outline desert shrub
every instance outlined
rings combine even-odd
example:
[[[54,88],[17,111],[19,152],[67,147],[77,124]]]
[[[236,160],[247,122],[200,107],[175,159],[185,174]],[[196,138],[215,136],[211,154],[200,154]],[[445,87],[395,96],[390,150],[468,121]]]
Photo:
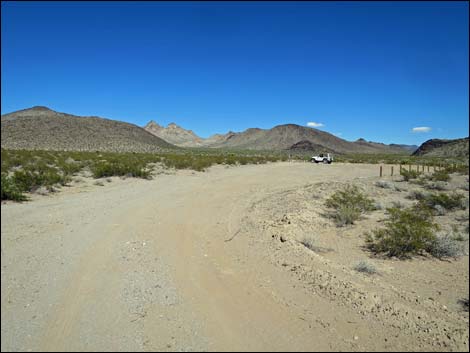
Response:
[[[353,206],[357,207],[360,211],[365,212],[374,210],[374,200],[369,198],[355,185],[348,185],[342,189],[337,191],[327,199],[325,204],[326,206],[334,209],[338,209],[343,206]]]
[[[437,224],[433,223],[432,218],[432,213],[426,209],[413,207],[405,209],[389,208],[388,211],[389,217],[385,222],[385,228],[377,229],[366,235],[366,245],[373,253],[380,254],[385,254],[386,256],[403,258],[415,254],[419,254],[429,249],[429,247],[436,239],[435,232],[438,228]]]
[[[371,274],[376,274],[377,272],[377,271],[376,267],[372,264],[365,261],[361,261],[356,265],[354,266],[354,270],[355,270],[362,273]]]
[[[50,169],[26,170],[18,170],[14,172],[12,178],[19,189],[23,192],[30,192],[42,186],[50,188],[54,185],[58,184],[63,185],[70,181],[69,177],[59,174],[54,168],[48,168]]]
[[[353,185],[348,185],[343,189],[337,191],[326,200],[325,205],[330,208],[336,210],[328,215],[333,219],[337,226],[343,226],[349,224],[354,224],[354,222],[360,218],[361,213],[375,210],[374,200],[368,198],[365,194],[361,192],[357,186]]]
[[[447,234],[443,234],[445,235],[438,236],[430,243],[427,250],[431,255],[440,259],[442,258],[449,257],[456,258],[463,255],[464,251],[461,243],[456,240],[453,235]]]
[[[91,166],[90,169],[92,173],[94,178],[98,178],[116,176],[127,176],[148,179],[150,176],[150,172],[144,169],[143,165],[136,165],[128,163],[122,162],[124,163],[112,162],[113,163],[105,162],[98,162]]]
[[[446,182],[440,181],[435,181],[437,182],[432,182],[425,185],[425,188],[431,190],[437,190],[442,191],[447,189],[448,188],[448,184]]]
[[[464,195],[456,193],[449,195],[445,193],[427,193],[423,198],[419,199],[420,206],[426,206],[430,208],[433,208],[438,205],[448,210],[453,210],[459,208],[465,208],[463,201],[464,201]]]
[[[397,201],[392,201],[391,204],[392,205],[391,208],[396,208],[400,209],[405,208],[405,204],[401,203],[403,202]]]
[[[305,237],[299,242],[307,248],[313,251],[315,247],[314,243],[314,238],[312,237]]]
[[[420,185],[421,186],[425,186],[427,185],[427,181],[425,177],[421,176],[418,177],[418,178],[410,180],[408,181],[412,184]]]
[[[27,199],[25,195],[23,195],[21,191],[18,187],[14,182],[11,177],[6,176],[8,175],[2,173],[1,176],[1,200],[26,201],[25,200]]]
[[[405,197],[412,200],[421,200],[425,198],[427,194],[422,191],[418,190],[413,190]]]
[[[439,170],[434,172],[429,178],[434,181],[439,181],[446,182],[450,180],[450,176],[447,170],[443,169],[444,170]]]
[[[354,224],[355,221],[359,219],[361,214],[361,210],[354,206],[348,205],[343,205],[345,206],[340,206],[331,216],[335,223],[338,227],[342,227],[349,224]]]
[[[439,216],[442,216],[446,214],[446,209],[442,206],[438,204],[436,205],[434,205],[433,208],[434,213]]]
[[[378,187],[388,189],[394,189],[394,184],[390,182],[382,180],[380,180],[375,183],[375,185]]]
[[[377,201],[377,202],[374,203],[374,210],[383,210],[385,208],[383,204],[382,203]]]
[[[416,179],[421,174],[417,171],[413,170],[407,170],[404,168],[403,167],[400,171],[400,175],[402,176],[404,181],[408,181],[412,179]]]

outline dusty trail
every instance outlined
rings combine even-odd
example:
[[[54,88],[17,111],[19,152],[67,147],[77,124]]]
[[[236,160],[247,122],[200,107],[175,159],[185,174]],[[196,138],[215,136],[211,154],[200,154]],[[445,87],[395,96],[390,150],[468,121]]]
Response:
[[[251,204],[281,190],[327,180],[342,180],[377,176],[377,166],[357,165],[314,165],[299,163],[278,163],[262,166],[246,166],[235,168],[215,167],[205,173],[158,176],[152,181],[134,180],[120,181],[92,191],[71,188],[52,197],[41,197],[27,203],[2,205],[2,322],[2,350],[225,350],[308,350],[312,351],[333,350],[382,349],[381,342],[371,341],[364,346],[358,346],[351,332],[359,332],[370,337],[370,325],[347,308],[335,306],[296,287],[293,278],[279,271],[261,256],[257,258],[253,242],[237,233],[244,227],[243,219]],[[322,319],[326,318],[335,325],[325,325]]]

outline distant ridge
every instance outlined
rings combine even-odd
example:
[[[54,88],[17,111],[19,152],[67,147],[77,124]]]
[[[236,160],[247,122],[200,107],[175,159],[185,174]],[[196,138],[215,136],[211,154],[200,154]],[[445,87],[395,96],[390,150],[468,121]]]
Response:
[[[447,140],[443,139],[432,139],[428,140],[421,145],[413,154],[415,156],[424,156],[447,157],[464,157],[469,158],[469,137],[464,138]]]
[[[352,142],[347,141],[331,134],[317,129],[291,124],[278,125],[270,129],[250,128],[242,132],[236,133],[231,131],[226,134],[216,134],[206,139],[201,138],[189,130],[186,130],[172,123],[165,128],[151,120],[144,128],[148,131],[165,140],[170,143],[183,147],[198,147],[240,149],[263,150],[285,150],[293,148],[299,151],[311,149],[318,150],[319,146],[323,146],[323,150],[338,153],[404,153],[408,154],[412,152],[408,146],[392,145],[387,145],[380,143],[372,142],[368,142],[363,139]]]
[[[1,147],[11,149],[28,149],[84,151],[133,152],[158,152],[163,149],[176,148],[174,146],[133,124],[97,117],[81,117],[55,111],[43,106],[36,106],[31,108],[10,113],[1,116]]]

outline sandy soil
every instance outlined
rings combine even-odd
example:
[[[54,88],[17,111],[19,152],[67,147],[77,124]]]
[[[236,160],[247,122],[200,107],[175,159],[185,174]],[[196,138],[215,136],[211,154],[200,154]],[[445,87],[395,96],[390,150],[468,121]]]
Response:
[[[363,248],[365,231],[380,225],[385,211],[374,211],[352,226],[337,229],[324,215],[323,201],[333,191],[347,182],[355,182],[385,206],[393,201],[410,202],[404,196],[417,186],[396,182],[402,191],[376,188],[378,166],[346,164],[319,165],[283,162],[259,166],[215,167],[204,173],[185,171],[159,174],[151,181],[113,178],[100,184],[83,177],[70,187],[46,196],[34,195],[29,203],[2,203],[1,210],[1,345],[2,351],[15,350],[195,351],[200,350],[327,351],[362,350],[468,350],[469,316],[458,300],[468,299],[469,270],[468,237],[465,243],[468,254],[458,259],[442,261],[425,257],[404,261],[374,258]],[[448,227],[455,224],[462,229],[466,224],[459,221],[469,210],[440,215],[439,222]],[[378,275],[365,275],[352,269],[359,260],[367,260],[377,267]],[[299,241],[306,235],[315,237],[315,251],[305,248]],[[454,177],[454,186],[465,183],[464,177]]]

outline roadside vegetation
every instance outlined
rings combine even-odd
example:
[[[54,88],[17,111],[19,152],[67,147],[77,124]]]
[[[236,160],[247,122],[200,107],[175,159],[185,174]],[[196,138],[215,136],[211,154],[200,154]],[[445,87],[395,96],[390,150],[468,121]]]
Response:
[[[113,176],[122,176],[149,179],[155,166],[158,165],[163,168],[188,169],[202,172],[214,164],[233,165],[260,164],[282,160],[287,160],[287,155],[280,153],[252,153],[218,151],[188,150],[162,154],[149,153],[123,153],[101,152],[74,152],[52,151],[9,150],[1,149],[1,200],[9,200],[22,201],[26,199],[24,193],[33,192],[42,187],[52,191],[54,187],[66,185],[71,181],[73,176],[84,170],[89,171],[94,178],[105,178]]]

